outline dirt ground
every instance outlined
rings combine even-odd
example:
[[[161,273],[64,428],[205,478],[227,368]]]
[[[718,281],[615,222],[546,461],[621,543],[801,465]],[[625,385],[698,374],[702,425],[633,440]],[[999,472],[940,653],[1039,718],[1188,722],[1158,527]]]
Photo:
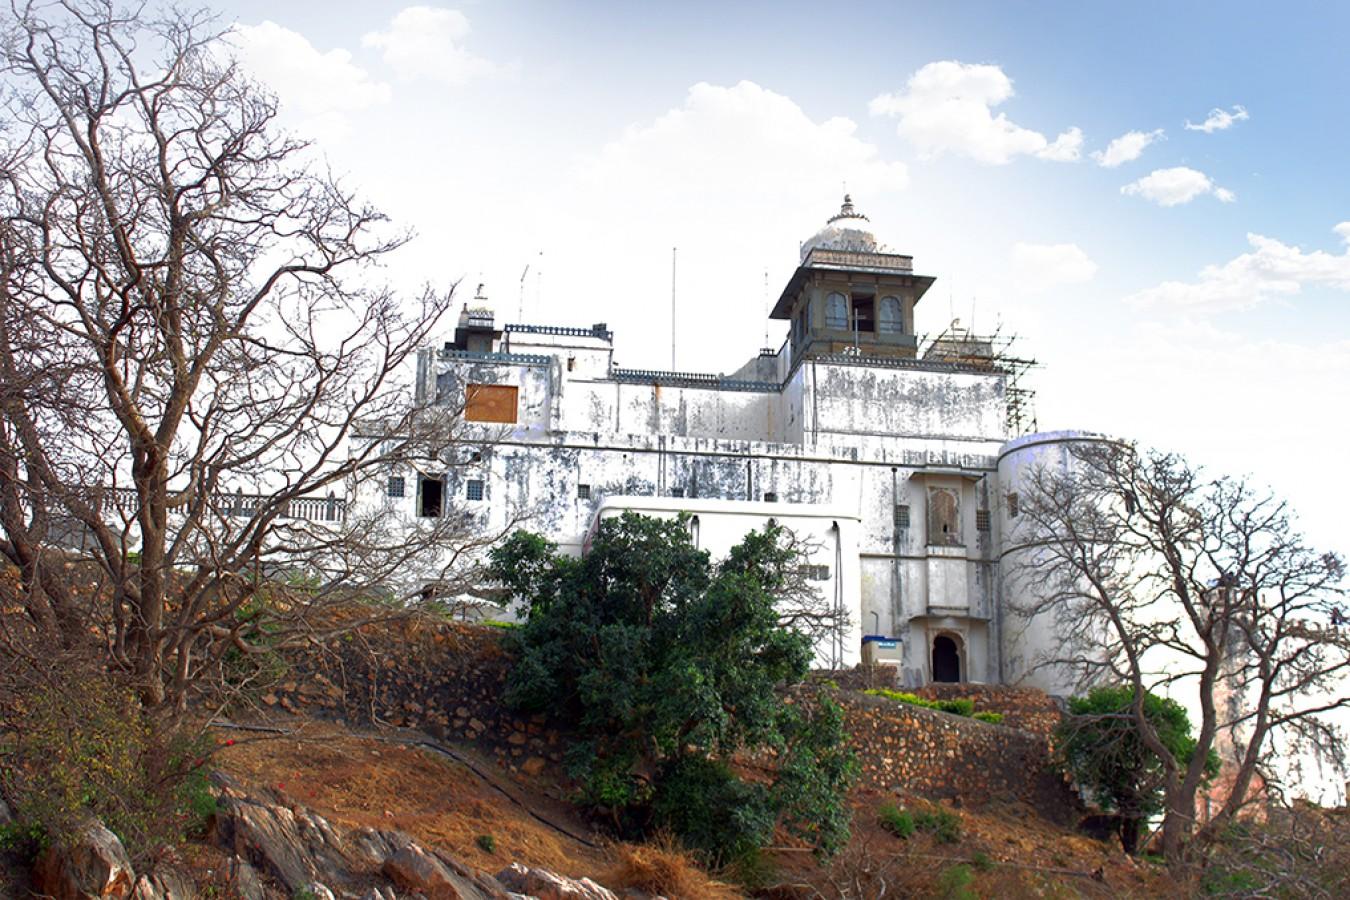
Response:
[[[615,864],[615,850],[564,802],[562,787],[545,779],[508,774],[462,745],[450,745],[468,764],[404,743],[413,732],[357,733],[336,725],[297,720],[284,726],[290,733],[280,736],[221,729],[219,767],[247,783],[270,786],[345,827],[365,826],[400,829],[491,874],[514,860],[575,877],[589,876],[602,883]],[[1036,897],[1151,897],[1177,893],[1159,867],[1126,858],[1117,847],[1058,829],[1022,806],[979,809],[943,807],[960,817],[961,835],[957,843],[941,844],[922,832],[902,841],[882,828],[876,813],[888,801],[917,812],[932,805],[922,801],[857,790],[853,796],[854,836],[848,849],[825,869],[787,838],[767,854],[762,883],[787,886],[773,893],[779,896],[868,897],[884,879],[887,896]],[[964,864],[968,872],[949,872]]]
[[[215,731],[221,742],[234,741],[218,753],[218,767],[248,784],[267,785],[346,828],[363,826],[404,831],[426,844],[435,845],[468,864],[493,874],[514,860],[574,877],[593,876],[609,864],[609,856],[567,805],[553,797],[555,786],[510,779],[493,764],[463,747],[452,748],[474,768],[433,751],[403,744],[412,734],[359,735],[332,724],[296,721],[286,726],[290,734],[282,736],[224,729]]]

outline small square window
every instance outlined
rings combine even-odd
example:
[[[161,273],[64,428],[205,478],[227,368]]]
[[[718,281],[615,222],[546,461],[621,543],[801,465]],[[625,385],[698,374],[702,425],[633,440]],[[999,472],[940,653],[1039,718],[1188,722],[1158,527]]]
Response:
[[[978,509],[976,512],[976,525],[977,531],[986,532],[991,531],[991,526],[990,513],[988,509]]]
[[[894,511],[894,516],[895,526],[899,528],[908,528],[910,525],[910,507],[906,504],[896,504]]]
[[[802,565],[798,567],[798,576],[808,580],[819,581],[824,581],[829,580],[830,574],[830,570],[828,566],[818,565]]]
[[[466,499],[473,501],[482,500],[484,495],[484,482],[479,479],[472,479],[467,482],[466,493]]]
[[[579,484],[577,490],[577,497],[580,499],[590,499],[591,495],[591,486],[588,484]]]
[[[1008,493],[1007,502],[1008,514],[1010,518],[1017,518],[1020,512],[1019,501],[1019,495],[1015,492]]]
[[[763,502],[774,503],[778,502],[778,494],[775,492],[765,492],[763,495]]]
[[[401,476],[390,476],[387,481],[386,493],[388,497],[401,498],[405,496],[405,479]]]
[[[682,487],[674,487],[671,491],[671,496],[675,498],[684,498],[685,494],[685,489]]]

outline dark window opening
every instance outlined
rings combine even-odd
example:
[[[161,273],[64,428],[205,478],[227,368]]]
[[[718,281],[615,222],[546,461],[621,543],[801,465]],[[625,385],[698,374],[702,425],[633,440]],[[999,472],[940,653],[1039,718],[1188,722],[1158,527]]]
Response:
[[[580,499],[590,499],[591,495],[591,486],[588,484],[579,484],[577,490],[577,497]]]
[[[390,476],[387,481],[386,493],[388,497],[392,497],[401,498],[405,496],[405,479],[401,476]]]
[[[945,683],[957,683],[961,681],[960,658],[956,642],[951,637],[940,635],[934,639],[932,654],[932,676],[934,682]]]
[[[1020,514],[1019,497],[1016,492],[1008,493],[1008,514],[1010,518],[1016,518]]]
[[[895,526],[899,528],[906,528],[910,527],[910,507],[906,504],[896,504],[894,511],[894,518]]]
[[[466,499],[473,501],[478,501],[483,499],[484,495],[484,482],[479,479],[472,479],[467,482],[466,491]]]
[[[570,372],[574,371],[576,361],[574,356],[569,356],[567,360],[567,371]]]
[[[438,517],[442,516],[443,500],[443,480],[439,478],[431,478],[424,476],[419,476],[418,491],[418,515],[422,517]]]
[[[671,489],[671,496],[675,498],[685,498],[685,489],[682,487],[675,487]]]
[[[1136,507],[1136,502],[1135,495],[1131,492],[1126,492],[1124,495],[1124,500],[1126,515],[1133,515]]]
[[[959,524],[959,503],[957,491],[946,488],[930,488],[928,495],[928,544],[933,545],[957,545],[961,544]]]
[[[989,510],[985,509],[980,509],[976,511],[976,527],[978,531],[987,532],[991,530],[991,523]]]
[[[765,492],[763,495],[763,502],[773,503],[778,501],[778,494],[775,492]]]
[[[859,332],[870,333],[874,332],[876,327],[875,306],[875,298],[867,295],[854,294],[852,300],[854,323],[855,330]]]

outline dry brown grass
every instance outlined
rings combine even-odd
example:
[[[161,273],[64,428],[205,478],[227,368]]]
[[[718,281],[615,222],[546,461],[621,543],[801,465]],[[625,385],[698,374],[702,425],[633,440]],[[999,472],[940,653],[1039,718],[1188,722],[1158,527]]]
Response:
[[[736,900],[745,896],[732,886],[715,880],[699,867],[692,855],[678,846],[673,839],[663,837],[644,844],[619,844],[612,849],[616,862],[600,880],[613,891],[633,889],[647,893],[685,900]]]

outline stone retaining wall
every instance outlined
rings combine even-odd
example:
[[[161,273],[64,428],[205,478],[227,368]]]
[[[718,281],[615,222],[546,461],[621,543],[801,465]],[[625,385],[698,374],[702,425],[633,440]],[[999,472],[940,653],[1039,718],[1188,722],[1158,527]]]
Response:
[[[975,701],[975,710],[997,712],[1004,716],[1002,725],[1046,736],[1051,735],[1065,714],[1058,701],[1041,691],[1029,688],[964,683],[960,684],[934,684],[912,691],[918,696],[929,700],[968,698]]]
[[[510,660],[501,648],[501,632],[487,627],[405,624],[366,630],[293,659],[292,672],[261,699],[267,706],[361,724],[386,724],[419,729],[441,739],[470,742],[497,759],[504,769],[535,774],[548,770],[560,775],[566,732],[543,716],[526,717],[512,714],[501,700]],[[991,800],[1026,801],[1049,819],[1064,820],[1077,802],[1060,777],[1048,769],[1049,743],[1042,728],[1029,731],[990,724],[863,694],[835,675],[829,694],[843,706],[862,769],[862,788],[974,804]],[[1035,725],[1049,700],[1032,692],[979,691],[973,684],[940,688],[944,696],[973,696],[979,708],[997,709],[1012,717],[1021,709]],[[800,702],[814,695],[814,688],[802,687],[792,692]]]
[[[982,805],[991,801],[1028,803],[1044,817],[1067,825],[1080,807],[1078,799],[1058,772],[1050,766],[1050,742],[1042,735],[850,691],[838,691],[834,698],[845,710],[847,724],[862,767],[860,785],[881,792],[960,801],[968,805]]]

